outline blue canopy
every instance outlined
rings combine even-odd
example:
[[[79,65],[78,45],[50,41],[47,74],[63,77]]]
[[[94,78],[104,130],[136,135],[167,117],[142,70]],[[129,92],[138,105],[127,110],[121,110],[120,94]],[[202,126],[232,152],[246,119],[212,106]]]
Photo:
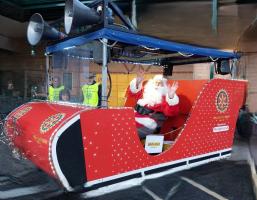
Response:
[[[129,44],[133,45],[144,46],[151,48],[157,48],[163,50],[174,52],[179,52],[185,54],[192,54],[196,56],[204,56],[214,58],[212,59],[219,58],[237,58],[241,57],[236,53],[223,51],[216,49],[211,48],[207,48],[196,46],[178,43],[165,40],[140,34],[135,33],[125,32],[108,28],[102,28],[100,30],[80,36],[68,39],[57,44],[46,47],[46,53],[51,53],[65,49],[74,46],[79,46],[89,42],[93,40],[105,38],[111,40]]]

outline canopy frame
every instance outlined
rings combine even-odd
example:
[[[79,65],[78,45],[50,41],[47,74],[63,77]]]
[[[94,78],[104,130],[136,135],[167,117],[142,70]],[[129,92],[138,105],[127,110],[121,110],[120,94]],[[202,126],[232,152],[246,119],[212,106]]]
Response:
[[[162,66],[167,63],[171,66],[176,65],[209,62],[215,62],[218,60],[237,60],[240,56],[238,53],[223,51],[216,49],[190,45],[164,40],[158,38],[127,31],[121,31],[120,28],[110,27],[108,28],[103,28],[80,36],[64,39],[57,43],[51,45],[46,48],[46,53],[47,55],[61,50],[86,44],[93,40],[97,40],[101,41],[103,46],[102,53],[102,95],[101,104],[103,108],[107,108],[107,87],[108,65],[108,60],[140,64],[152,64]],[[122,54],[127,49],[128,52],[133,52],[133,50],[139,51],[139,54],[133,54],[127,57]],[[112,49],[113,57],[107,53]],[[112,45],[108,45],[108,41],[112,42]],[[114,49],[118,55],[116,58]],[[121,53],[118,51],[121,50]],[[143,54],[146,53],[146,56]]]

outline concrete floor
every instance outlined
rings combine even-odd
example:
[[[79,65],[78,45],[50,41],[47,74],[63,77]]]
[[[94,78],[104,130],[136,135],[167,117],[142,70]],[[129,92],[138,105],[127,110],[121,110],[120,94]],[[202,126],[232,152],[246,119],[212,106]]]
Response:
[[[210,200],[214,199],[245,200],[252,200],[256,199],[254,193],[256,176],[256,171],[253,159],[257,162],[257,154],[256,150],[257,144],[257,135],[252,137],[249,143],[238,138],[235,139],[232,156],[229,160],[216,161],[209,164],[172,174],[167,175],[159,178],[146,180],[141,184],[127,189],[95,197],[88,197],[87,193],[81,194],[70,194],[64,193],[57,183],[43,172],[35,167],[33,164],[26,160],[18,160],[14,158],[6,145],[0,144],[0,199],[32,200],[33,199],[41,200],[45,199],[54,200],[79,200],[83,199],[98,200],[152,200],[167,200],[171,199],[182,200]]]

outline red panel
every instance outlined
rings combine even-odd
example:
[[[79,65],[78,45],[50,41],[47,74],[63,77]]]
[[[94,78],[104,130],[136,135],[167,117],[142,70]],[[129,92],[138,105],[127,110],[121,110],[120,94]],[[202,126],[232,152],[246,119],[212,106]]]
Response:
[[[81,116],[85,158],[86,164],[87,180],[94,180],[134,170],[188,157],[199,155],[232,147],[235,125],[239,109],[243,100],[245,86],[245,82],[241,81],[236,81],[216,79],[206,85],[201,92],[194,105],[190,116],[184,129],[178,137],[173,147],[161,154],[156,156],[152,156],[147,154],[141,144],[136,132],[134,118],[134,114],[132,109],[117,109],[95,110],[84,112]],[[216,107],[217,96],[221,91],[225,91],[227,95],[227,102],[225,111],[221,112]],[[228,131],[214,133],[212,128],[222,126],[222,125],[230,127]],[[219,104],[219,108],[224,108],[224,105]],[[219,103],[222,101],[218,100]]]
[[[173,147],[173,149],[179,157],[184,157],[193,156],[209,152],[227,148],[231,148],[233,141],[235,126],[238,114],[238,111],[241,106],[244,96],[245,82],[241,81],[234,81],[218,79],[213,80],[205,87],[194,106],[190,117],[187,122],[185,129],[177,139],[177,141]],[[222,112],[217,109],[217,100],[218,94],[221,89],[227,92],[228,98],[228,102],[227,109]],[[224,125],[229,127],[229,131],[214,133],[212,128]]]
[[[188,114],[190,111],[195,101],[198,97],[204,86],[208,81],[206,80],[179,80],[178,83],[179,83],[179,87],[177,91],[177,95],[179,96],[180,104],[179,102],[180,109],[180,113],[184,114]],[[168,81],[171,82],[172,84],[172,81]]]

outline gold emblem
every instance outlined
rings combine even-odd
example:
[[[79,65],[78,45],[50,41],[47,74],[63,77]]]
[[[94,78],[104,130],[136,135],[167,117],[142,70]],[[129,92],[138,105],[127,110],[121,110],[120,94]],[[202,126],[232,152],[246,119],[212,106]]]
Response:
[[[34,140],[39,144],[48,144],[48,141],[46,139],[39,137],[35,135],[33,135]]]
[[[49,117],[41,124],[40,129],[40,133],[42,133],[43,134],[47,132],[57,124],[65,117],[65,113],[60,113],[53,115]]]
[[[229,97],[227,92],[225,91],[227,90],[222,89],[221,90],[220,89],[216,95],[216,99],[215,102],[216,108],[219,112],[224,113],[226,111],[227,111],[229,104]]]
[[[30,106],[26,106],[28,107],[25,107],[19,110],[15,113],[13,117],[17,120],[24,116],[26,114],[31,110],[32,110],[32,107]]]

